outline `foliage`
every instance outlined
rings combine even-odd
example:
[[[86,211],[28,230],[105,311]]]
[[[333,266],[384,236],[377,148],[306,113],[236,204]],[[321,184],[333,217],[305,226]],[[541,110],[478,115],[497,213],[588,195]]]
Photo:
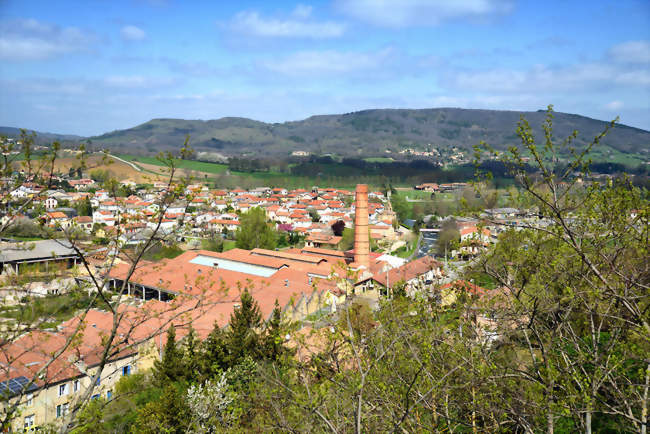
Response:
[[[257,248],[274,249],[277,244],[277,232],[267,223],[265,210],[258,207],[254,207],[246,213],[241,216],[240,223],[235,235],[236,245],[239,248],[250,250]]]
[[[331,226],[332,231],[335,236],[342,236],[345,229],[345,222],[342,220],[336,220]]]
[[[259,307],[246,287],[240,296],[240,306],[234,310],[231,316],[228,330],[226,333],[226,339],[228,343],[229,359],[230,363],[234,365],[241,359],[247,356],[256,357],[259,355],[261,345],[259,336],[256,331],[263,324]]]
[[[319,222],[321,217],[320,216],[318,212],[315,209],[311,208],[310,210],[309,208],[309,215],[313,223],[314,222]]]
[[[79,216],[92,216],[93,210],[90,201],[89,197],[87,196],[82,200],[77,202],[75,208],[76,209]]]
[[[219,252],[224,252],[224,243],[223,238],[219,236],[215,236],[210,238],[201,240],[201,249],[210,251]]]
[[[172,259],[180,255],[184,252],[182,248],[176,244],[170,245],[165,245],[161,243],[156,243],[147,249],[143,255],[143,259],[156,261],[163,259]]]
[[[183,356],[182,352],[178,347],[176,341],[175,327],[172,325],[168,330],[166,343],[163,350],[162,359],[154,361],[154,377],[157,384],[161,387],[182,379],[186,373],[183,361]]]
[[[206,433],[217,432],[217,427],[222,427],[229,424],[233,418],[232,410],[228,408],[233,401],[233,394],[227,381],[226,374],[224,371],[219,379],[215,381],[208,379],[205,383],[198,385],[193,385],[188,389],[186,398],[191,419],[189,432],[196,433]]]
[[[451,253],[451,250],[455,249],[460,241],[460,233],[457,227],[455,219],[448,219],[443,222],[436,244],[436,253],[440,256]]]
[[[400,194],[395,194],[391,196],[391,203],[393,211],[395,212],[397,216],[399,221],[403,221],[411,217],[411,209],[404,196]]]

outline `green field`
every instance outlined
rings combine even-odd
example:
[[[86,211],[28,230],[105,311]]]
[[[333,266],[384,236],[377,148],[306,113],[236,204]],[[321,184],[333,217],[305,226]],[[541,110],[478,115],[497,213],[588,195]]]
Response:
[[[266,186],[271,187],[280,186],[288,188],[304,188],[308,189],[314,186],[354,189],[356,184],[364,182],[370,184],[372,188],[377,188],[371,177],[362,177],[358,178],[350,176],[349,169],[339,165],[328,165],[327,170],[315,173],[311,176],[299,176],[286,173],[272,172],[250,172],[226,171],[229,167],[225,164],[175,159],[175,163],[181,168],[203,172],[214,175],[207,180],[216,182],[218,188],[232,188],[236,187],[247,188]],[[137,164],[138,162],[165,167],[156,157],[137,156],[126,154],[115,154],[120,158]]]
[[[177,166],[179,168],[215,174],[224,173],[229,167],[225,164],[214,163],[189,160],[174,159],[174,162]],[[118,154],[117,156],[127,161],[133,162],[137,164],[138,162],[160,166],[164,166],[164,164],[155,157],[140,156],[136,156],[125,154]]]
[[[636,167],[648,160],[650,157],[643,157],[642,155],[634,153],[624,153],[608,146],[602,146],[593,150],[590,154],[591,159],[595,162],[611,162],[625,165],[632,168]]]
[[[393,158],[387,157],[371,157],[367,158],[364,158],[364,161],[371,163],[389,163],[394,161]]]

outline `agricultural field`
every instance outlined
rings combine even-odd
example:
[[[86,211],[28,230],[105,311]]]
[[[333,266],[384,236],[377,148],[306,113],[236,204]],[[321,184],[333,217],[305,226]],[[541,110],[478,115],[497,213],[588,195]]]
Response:
[[[122,180],[131,180],[137,183],[146,183],[160,179],[164,179],[160,175],[142,170],[138,170],[130,165],[112,158],[104,159],[103,155],[95,154],[87,157],[86,161],[87,171],[100,170],[106,170],[117,179]],[[55,170],[64,173],[68,173],[69,169],[79,167],[79,160],[76,158],[60,158],[55,161]]]
[[[194,171],[212,174],[223,173],[228,169],[228,165],[224,164],[187,160],[175,159],[174,162],[178,168]],[[145,156],[136,156],[125,154],[118,154],[117,156],[125,160],[133,162],[139,165],[143,164],[149,166],[164,166],[164,164],[155,157]]]

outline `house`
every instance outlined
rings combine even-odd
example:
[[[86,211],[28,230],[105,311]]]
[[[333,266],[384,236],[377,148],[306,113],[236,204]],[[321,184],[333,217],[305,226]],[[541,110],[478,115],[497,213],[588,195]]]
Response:
[[[101,202],[102,201],[108,200],[110,196],[108,191],[101,189],[103,190],[98,190],[96,191],[94,196],[97,200]]]
[[[98,210],[92,213],[93,223],[104,224],[108,226],[114,226],[117,219],[116,218],[112,211],[106,211]]]
[[[91,179],[83,178],[84,179],[74,180],[69,180],[68,182],[76,191],[87,189],[92,187],[95,185],[95,181]]]
[[[490,241],[490,231],[486,228],[479,229],[475,226],[468,226],[460,229],[460,243],[459,254],[464,255],[476,255],[488,245]]]
[[[10,391],[7,400],[20,403],[20,413],[12,422],[14,431],[35,430],[50,424],[57,424],[91,385],[93,377],[97,371],[99,359],[97,350],[101,347],[101,337],[94,326],[102,323],[94,319],[94,310],[87,315],[94,321],[83,334],[79,334],[82,339],[77,350],[70,349],[56,359],[52,356],[59,348],[63,348],[70,328],[69,321],[63,325],[64,332],[40,331],[31,331],[7,345],[0,358],[0,363],[12,366],[1,375],[0,388]],[[115,385],[121,377],[136,371],[137,351],[124,351],[111,357],[94,386],[92,399],[102,398],[110,399]],[[31,382],[38,370],[49,363],[50,365],[43,375]],[[103,322],[108,320],[106,313],[100,312]],[[24,386],[24,392],[21,387],[10,387],[17,384]]]
[[[398,267],[390,269],[384,272],[375,272],[372,278],[374,282],[380,286],[382,293],[390,294],[396,285],[403,285],[407,295],[412,296],[421,291],[428,291],[436,280],[442,277],[442,264],[429,256],[424,256]]]
[[[54,211],[52,212],[47,212],[45,215],[45,220],[48,225],[53,228],[57,228],[64,229],[70,226],[72,222],[68,216],[64,213],[60,211]]]
[[[461,243],[471,241],[475,241],[480,243],[485,244],[489,243],[490,231],[484,227],[480,230],[475,226],[470,226],[468,227],[464,227],[460,229],[460,239]]]
[[[46,209],[51,210],[57,208],[58,204],[58,202],[56,198],[52,197],[48,197],[44,202],[44,205]]]
[[[420,190],[430,192],[436,192],[440,190],[440,186],[436,183],[423,183],[418,185],[417,185],[413,188],[416,190]]]
[[[305,247],[311,247],[318,248],[325,247],[334,249],[338,248],[338,246],[343,237],[339,236],[335,236],[331,234],[328,234],[312,232],[305,238]]]
[[[166,214],[184,214],[186,211],[186,205],[182,203],[178,202],[172,204],[168,206],[166,210]]]
[[[370,231],[370,235],[375,239],[396,239],[396,233],[392,225],[382,221],[380,221],[375,224],[369,227]]]
[[[82,229],[86,232],[88,232],[88,233],[92,231],[93,223],[93,218],[89,216],[79,216],[73,218],[73,224]]]
[[[213,219],[208,222],[208,226],[210,230],[222,232],[224,228],[229,231],[235,231],[239,227],[240,223],[238,220],[224,219]]]
[[[492,218],[503,219],[524,216],[526,212],[523,212],[516,208],[496,208],[492,209],[485,209],[484,212],[488,217]]]

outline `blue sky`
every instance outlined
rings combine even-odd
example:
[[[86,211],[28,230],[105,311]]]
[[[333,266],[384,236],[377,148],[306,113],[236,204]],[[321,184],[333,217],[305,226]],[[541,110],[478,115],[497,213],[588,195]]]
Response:
[[[453,107],[521,110],[537,110],[553,103],[556,110],[608,120],[620,115],[622,123],[650,130],[650,1],[397,0],[255,1],[98,0],[48,2],[0,0],[0,124],[52,132],[91,135],[134,126],[154,118],[212,119],[227,116],[241,116],[271,122],[302,119],[315,114],[341,113],[371,108],[410,108]]]

